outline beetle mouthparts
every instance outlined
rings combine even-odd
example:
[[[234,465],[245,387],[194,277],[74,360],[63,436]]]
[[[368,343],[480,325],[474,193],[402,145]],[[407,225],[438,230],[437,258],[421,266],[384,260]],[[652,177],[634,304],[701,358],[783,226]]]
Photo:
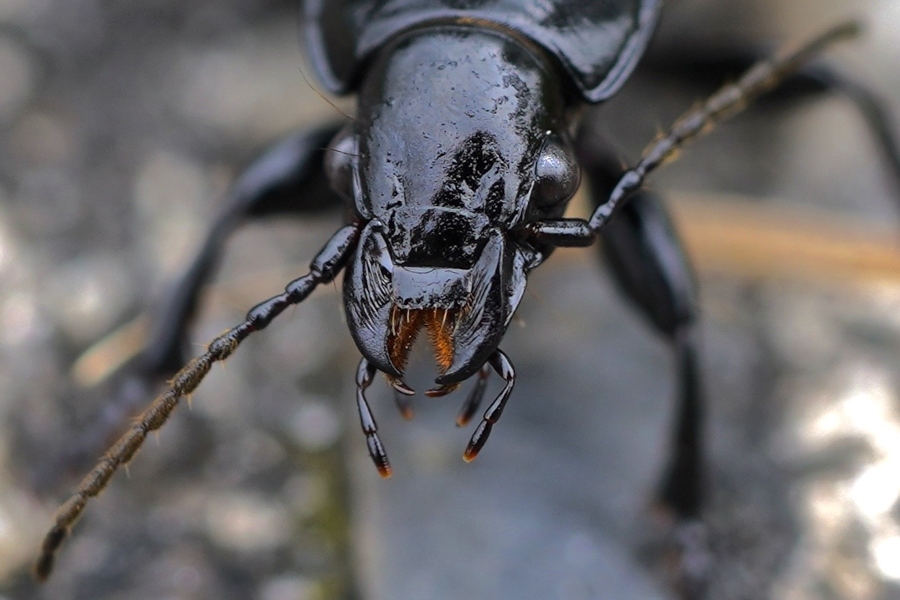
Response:
[[[405,370],[411,349],[421,329],[426,328],[439,374],[445,374],[452,364],[454,355],[454,343],[453,336],[459,320],[460,313],[458,309],[433,308],[417,309],[406,309],[393,305],[390,314],[390,334],[388,338],[388,348],[391,361],[401,372]],[[458,384],[440,386],[425,393],[431,397],[444,395],[456,388]],[[402,381],[392,381],[392,385],[402,393],[407,394],[411,391]]]

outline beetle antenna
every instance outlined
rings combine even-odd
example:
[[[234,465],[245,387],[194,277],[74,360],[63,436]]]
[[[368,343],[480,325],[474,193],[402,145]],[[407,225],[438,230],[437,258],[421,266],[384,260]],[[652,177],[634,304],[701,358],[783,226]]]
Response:
[[[318,285],[332,280],[342,268],[355,248],[363,224],[346,225],[336,232],[310,264],[310,272],[288,284],[284,292],[259,304],[248,312],[245,321],[214,339],[203,354],[193,359],[173,377],[167,390],[157,396],[126,433],[108,449],[95,466],[81,481],[74,492],[57,511],[54,524],[44,538],[39,556],[34,566],[34,576],[39,581],[45,581],[52,571],[56,554],[85,509],[87,502],[105,489],[113,474],[132,459],[143,444],[148,433],[157,431],[162,427],[182,397],[188,396],[196,389],[215,363],[223,361],[233,353],[244,339],[254,332],[263,329],[287,307],[303,302]]]
[[[688,111],[675,122],[670,133],[646,147],[640,162],[622,175],[606,203],[597,208],[590,220],[590,229],[596,233],[632,195],[641,188],[647,176],[666,161],[671,160],[685,143],[708,132],[719,122],[744,110],[753,99],[776,86],[787,76],[828,46],[841,40],[858,36],[862,28],[859,22],[851,21],[837,25],[802,45],[784,49],[771,58],[758,62],[742,75],[736,82],[726,85],[700,105]]]

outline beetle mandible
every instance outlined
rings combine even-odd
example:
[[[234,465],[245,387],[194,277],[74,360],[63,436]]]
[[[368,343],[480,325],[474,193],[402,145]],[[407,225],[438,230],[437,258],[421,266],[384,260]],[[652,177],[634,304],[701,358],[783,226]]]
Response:
[[[591,3],[557,0],[534,7],[515,1],[310,0],[305,3],[306,28],[318,76],[332,93],[359,93],[359,112],[350,124],[290,136],[257,161],[235,184],[231,202],[164,312],[167,326],[144,353],[153,371],[173,372],[181,361],[182,332],[223,237],[239,220],[275,212],[302,212],[295,199],[314,203],[333,193],[352,205],[354,218],[333,236],[310,264],[310,273],[289,283],[284,292],[251,308],[245,321],[211,342],[205,353],[189,362],[87,476],[57,514],[35,569],[39,579],[49,576],[55,554],[89,501],[105,487],[113,473],[134,456],[149,432],[161,427],[181,398],[196,388],[214,363],[226,359],[243,340],[344,270],[344,303],[349,329],[362,357],[356,376],[359,415],[372,459],[382,476],[391,469],[364,392],[382,371],[397,392],[400,411],[410,414],[403,397],[413,392],[403,381],[408,351],[423,328],[431,340],[440,373],[428,396],[443,396],[473,376],[478,376],[456,422],[464,424],[477,414],[491,369],[506,383],[482,416],[463,455],[471,461],[483,447],[512,393],[516,370],[499,346],[524,292],[527,276],[558,246],[589,246],[602,236],[610,264],[628,295],[670,341],[678,367],[678,404],[673,456],[662,483],[661,499],[686,523],[699,517],[702,491],[702,396],[694,329],[696,315],[690,269],[658,200],[639,190],[646,177],[684,144],[777,84],[825,46],[858,30],[855,24],[840,25],[800,47],[760,63],[678,121],[669,134],[650,145],[639,163],[626,171],[576,138],[577,105],[601,102],[616,93],[635,67],[653,32],[661,7],[659,0],[621,0]],[[589,220],[562,218],[567,204],[579,185],[582,167],[592,181],[597,209]],[[328,153],[318,151],[331,140]]]

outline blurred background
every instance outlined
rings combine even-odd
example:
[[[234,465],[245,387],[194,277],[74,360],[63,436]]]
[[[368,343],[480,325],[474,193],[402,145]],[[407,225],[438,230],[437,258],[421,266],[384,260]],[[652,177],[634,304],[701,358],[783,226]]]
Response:
[[[369,394],[396,474],[380,481],[367,457],[352,401],[357,353],[343,324],[337,286],[325,286],[213,372],[186,406],[89,507],[46,586],[33,584],[27,570],[56,507],[128,419],[128,409],[113,405],[101,378],[141,343],[147,313],[196,249],[228,183],[266,145],[292,129],[345,117],[304,80],[315,82],[298,37],[296,0],[218,0],[215,4],[168,0],[0,0],[0,599],[111,599],[654,598],[671,598],[657,554],[665,533],[648,512],[668,443],[672,391],[668,350],[618,297],[591,250],[560,251],[536,273],[504,345],[519,374],[516,391],[484,452],[469,466],[459,458],[471,431],[452,426],[464,393],[416,403],[416,420],[403,423],[380,379]],[[900,597],[900,187],[890,177],[862,120],[844,98],[819,98],[781,108],[769,104],[722,126],[652,178],[652,187],[666,194],[699,272],[709,401],[710,523],[714,598],[875,599]],[[878,92],[900,116],[900,3],[888,0],[707,0],[670,0],[656,43],[658,56],[689,42],[701,48],[801,40],[850,15],[866,19],[865,37],[828,52],[829,61]],[[235,236],[193,332],[198,345],[241,320],[248,306],[282,290],[340,224],[340,214],[250,224]],[[712,88],[655,73],[638,76],[600,112],[599,130],[633,163],[645,144]]]

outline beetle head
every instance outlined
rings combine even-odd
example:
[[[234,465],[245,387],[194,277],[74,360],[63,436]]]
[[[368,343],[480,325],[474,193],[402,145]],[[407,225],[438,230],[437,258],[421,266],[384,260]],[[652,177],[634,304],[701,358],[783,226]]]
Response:
[[[445,24],[409,32],[381,51],[370,65],[360,91],[358,117],[333,143],[327,168],[335,188],[353,201],[362,220],[369,221],[345,275],[344,297],[349,327],[361,352],[372,364],[394,378],[402,376],[411,344],[420,330],[427,330],[441,374],[436,381],[446,389],[475,373],[498,346],[525,290],[526,273],[547,254],[514,233],[530,220],[560,216],[579,182],[579,171],[568,141],[561,86],[542,53],[514,36],[488,29]]]
[[[363,232],[355,257],[347,267],[344,286],[344,299],[349,328],[358,346],[367,359],[380,370],[395,378],[402,376],[410,349],[419,331],[425,328],[431,341],[440,373],[436,383],[451,386],[469,377],[483,364],[498,345],[524,292],[527,254],[509,242],[499,229],[489,233],[476,262],[468,269],[452,267],[419,267],[396,264],[383,234],[383,224],[373,220]]]

